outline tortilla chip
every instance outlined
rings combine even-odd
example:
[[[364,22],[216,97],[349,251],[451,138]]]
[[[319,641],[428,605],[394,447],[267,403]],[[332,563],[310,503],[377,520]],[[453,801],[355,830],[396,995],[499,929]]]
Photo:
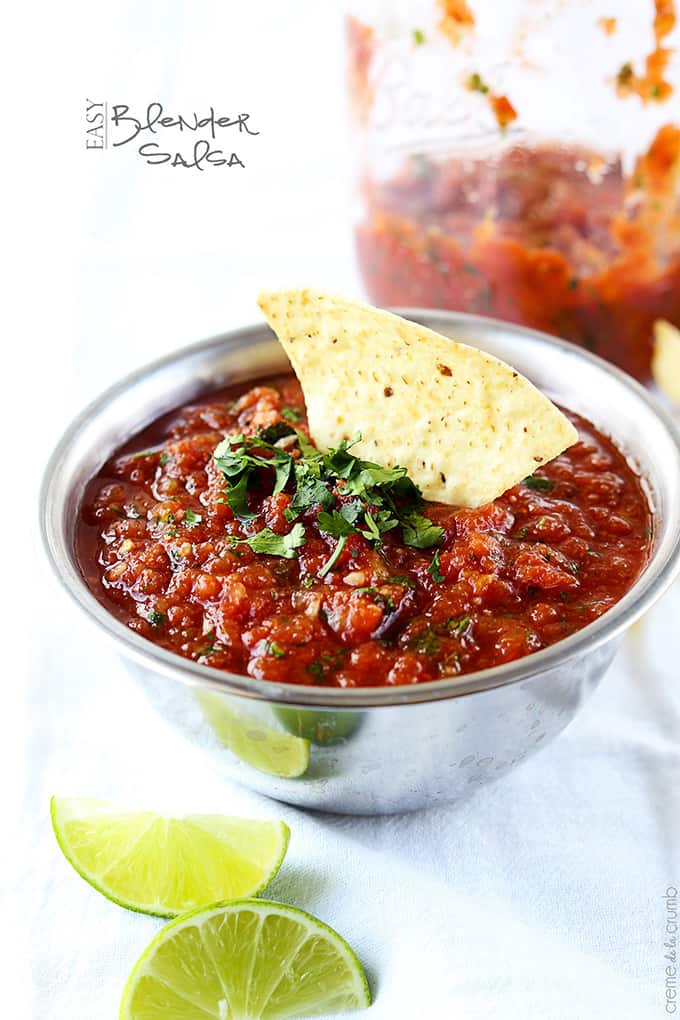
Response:
[[[680,405],[680,330],[664,320],[657,320],[654,327],[655,342],[652,363],[652,371],[653,377],[659,389],[673,401]]]
[[[362,436],[352,452],[387,467],[404,466],[426,499],[458,506],[475,507],[491,501],[578,440],[576,430],[561,412],[525,378],[494,357],[387,312],[362,304],[303,289],[261,294],[259,304],[288,355],[304,392],[311,436],[323,451],[358,433]]]

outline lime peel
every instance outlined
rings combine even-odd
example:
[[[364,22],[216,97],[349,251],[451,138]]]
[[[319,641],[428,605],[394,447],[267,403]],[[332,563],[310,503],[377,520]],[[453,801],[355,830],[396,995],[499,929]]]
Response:
[[[287,851],[291,831],[283,821],[259,821],[216,815],[190,815],[183,818],[171,818],[144,811],[133,811],[108,802],[91,799],[51,797],[51,817],[56,839],[65,857],[81,877],[110,900],[129,909],[162,917],[171,917],[207,903],[252,897],[263,891],[278,871]]]
[[[147,1020],[151,1017],[172,1016],[174,1020],[192,1020],[199,1015],[218,1020],[279,1020],[367,1008],[371,1001],[367,980],[356,954],[340,935],[313,916],[296,908],[266,900],[246,899],[234,902],[215,904],[188,912],[166,925],[141,955],[127,980],[121,1003],[119,1020]]]

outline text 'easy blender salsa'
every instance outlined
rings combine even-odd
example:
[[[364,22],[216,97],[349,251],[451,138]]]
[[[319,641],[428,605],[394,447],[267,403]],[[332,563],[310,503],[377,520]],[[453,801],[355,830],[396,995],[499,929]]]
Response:
[[[612,606],[633,584],[648,557],[652,521],[641,483],[614,445],[583,419],[569,414],[579,433],[579,442],[494,502],[474,510],[423,502],[402,468],[384,469],[353,456],[351,440],[323,457],[309,440],[301,390],[294,376],[281,376],[249,388],[232,388],[166,416],[122,449],[90,484],[79,520],[79,552],[84,573],[98,597],[136,632],[179,655],[221,669],[278,682],[348,687],[412,684],[498,665],[550,645],[585,626]]]

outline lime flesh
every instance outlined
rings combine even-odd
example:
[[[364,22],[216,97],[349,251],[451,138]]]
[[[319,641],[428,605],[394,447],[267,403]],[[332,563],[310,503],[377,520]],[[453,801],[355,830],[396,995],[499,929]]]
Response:
[[[262,891],[278,871],[287,850],[290,829],[284,823],[233,818],[217,815],[191,815],[178,819],[141,811],[131,811],[111,803],[89,799],[52,797],[51,814],[56,838],[63,853],[79,874],[106,896],[121,905],[137,911],[169,917],[204,904],[253,896]]]
[[[163,928],[136,963],[124,989],[119,1020],[281,1020],[347,1011],[370,1006],[370,993],[361,965],[349,945],[335,932],[310,914],[281,904],[259,900],[244,900],[228,904],[217,904],[181,916]]]

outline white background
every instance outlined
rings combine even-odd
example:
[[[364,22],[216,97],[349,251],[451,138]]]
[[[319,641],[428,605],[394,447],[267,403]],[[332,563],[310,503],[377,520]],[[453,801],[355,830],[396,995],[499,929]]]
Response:
[[[351,242],[351,145],[346,128],[340,10],[331,1],[147,3],[14,5],[3,30],[3,130],[3,479],[13,484],[2,499],[4,620],[2,780],[3,814],[3,1015],[41,1020],[102,1020],[114,1017],[124,976],[158,924],[110,906],[72,874],[55,847],[46,817],[49,793],[99,795],[172,808],[285,817],[294,829],[289,859],[272,893],[316,912],[348,937],[366,963],[376,996],[373,1017],[504,1018],[652,1020],[663,1015],[663,891],[680,881],[677,836],[678,784],[677,595],[639,629],[603,685],[563,737],[511,777],[459,807],[382,820],[329,818],[297,812],[226,786],[152,714],[120,665],[64,601],[43,566],[35,535],[37,481],[47,456],[63,425],[86,401],[126,371],[173,347],[257,318],[256,291],[286,283],[318,284],[359,294]],[[104,153],[84,151],[85,97],[142,106],[159,97],[170,111],[248,111],[260,135],[237,144],[247,169],[146,167],[129,147]]]

